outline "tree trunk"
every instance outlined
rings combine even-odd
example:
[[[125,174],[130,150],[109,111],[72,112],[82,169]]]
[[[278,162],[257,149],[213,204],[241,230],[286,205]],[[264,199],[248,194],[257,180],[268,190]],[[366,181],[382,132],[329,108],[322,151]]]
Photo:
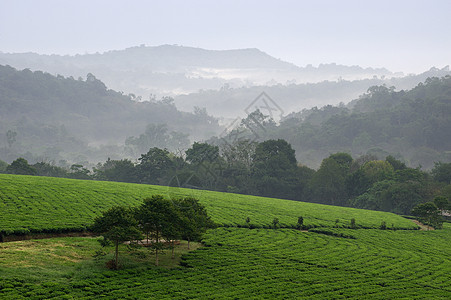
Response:
[[[172,240],[172,259],[176,258],[175,257],[175,255],[174,251],[175,247],[174,240]]]
[[[155,238],[156,246],[155,250],[156,252],[155,260],[155,264],[157,267],[159,263],[158,259],[158,255],[159,239],[159,233],[157,229],[156,234],[156,240]]]
[[[155,264],[157,267],[159,265],[158,254],[158,250],[156,247],[156,251]]]
[[[190,239],[189,238],[187,239],[188,243],[187,249],[190,250]]]
[[[119,242],[117,241],[115,241],[115,248],[116,246],[115,253],[115,269],[118,269],[118,250]]]

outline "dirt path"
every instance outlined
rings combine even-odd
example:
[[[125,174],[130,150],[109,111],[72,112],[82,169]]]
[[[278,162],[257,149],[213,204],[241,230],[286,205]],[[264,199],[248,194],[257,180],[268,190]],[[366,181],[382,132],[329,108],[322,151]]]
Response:
[[[431,226],[422,224],[422,223],[417,220],[412,220],[413,222],[419,226],[420,226],[421,229],[419,230],[426,230],[424,231],[432,230],[436,230]]]

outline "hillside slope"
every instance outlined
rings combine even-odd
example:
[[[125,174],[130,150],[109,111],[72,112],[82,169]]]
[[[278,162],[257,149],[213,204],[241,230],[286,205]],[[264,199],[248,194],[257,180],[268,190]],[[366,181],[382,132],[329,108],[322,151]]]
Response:
[[[396,228],[413,229],[417,227],[414,223],[397,215],[389,213],[284,200],[244,195],[158,186],[107,182],[89,181],[42,177],[11,175],[0,175],[0,230],[5,234],[16,234],[32,232],[49,232],[82,231],[90,225],[95,217],[108,208],[117,204],[136,206],[145,198],[155,194],[162,194],[169,197],[186,196],[193,196],[199,198],[202,204],[206,207],[214,222],[226,226],[244,226],[247,216],[251,220],[250,224],[256,227],[265,227],[270,226],[274,218],[278,218],[282,226],[295,226],[299,216],[303,216],[305,225],[313,227],[349,227],[351,219],[355,218],[357,227],[372,228],[379,228],[383,220],[388,225]]]
[[[183,299],[200,298],[223,299],[398,299],[449,299],[451,295],[449,284],[451,271],[449,243],[451,228],[446,222],[443,230],[428,231],[406,230],[347,229],[350,218],[355,218],[358,226],[378,227],[381,219],[399,228],[412,229],[414,225],[411,221],[392,214],[275,199],[183,189],[169,190],[165,187],[23,176],[0,175],[0,229],[8,228],[9,232],[48,231],[80,230],[105,208],[118,204],[138,205],[142,198],[157,192],[172,195],[189,195],[198,197],[216,222],[227,226],[209,230],[203,238],[203,247],[182,256],[181,265],[175,268],[155,267],[146,249],[121,251],[122,270],[106,270],[105,263],[112,257],[93,255],[99,248],[96,238],[59,238],[1,243],[0,299],[52,298],[117,299]],[[307,232],[292,229],[248,228],[236,228],[244,223],[244,217],[250,216],[251,224],[267,226],[275,216],[285,225],[294,223],[301,214],[308,225],[330,227],[314,228]],[[338,217],[340,228],[331,228]]]
[[[87,145],[99,146],[107,144],[111,145],[124,144],[127,137],[137,136],[145,131],[147,124],[166,124],[169,131],[175,131],[194,139],[203,139],[221,131],[215,119],[201,113],[190,113],[178,111],[170,101],[141,102],[133,100],[133,96],[127,96],[107,88],[104,83],[90,73],[85,80],[51,75],[40,71],[32,72],[27,69],[20,71],[8,66],[0,66],[0,133],[4,138],[7,131],[16,132],[15,138],[8,145],[5,138],[0,139],[0,159],[10,161],[28,152],[46,159],[57,161],[62,158],[73,161],[76,156],[80,154],[91,159],[93,155]],[[118,154],[110,149],[102,152],[104,156]]]

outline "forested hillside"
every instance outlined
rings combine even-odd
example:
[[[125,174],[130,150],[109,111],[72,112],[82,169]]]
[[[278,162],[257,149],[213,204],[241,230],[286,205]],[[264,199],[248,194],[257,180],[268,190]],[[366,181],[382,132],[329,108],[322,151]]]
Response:
[[[331,80],[327,80],[326,77],[316,82],[299,82],[295,80],[289,80],[280,84],[274,81],[263,85],[236,87],[232,85],[225,85],[219,90],[202,90],[198,92],[174,97],[176,106],[180,109],[190,111],[193,106],[205,107],[209,113],[215,116],[224,116],[232,118],[240,117],[244,117],[246,107],[263,91],[267,93],[272,99],[283,111],[285,115],[305,109],[309,109],[315,106],[320,107],[326,105],[338,105],[342,102],[345,104],[358,97],[367,91],[369,87],[382,85],[395,86],[398,90],[407,89],[411,89],[419,83],[424,81],[430,77],[442,77],[451,74],[448,66],[441,69],[433,68],[423,73],[415,75],[411,75],[402,77],[378,76],[356,79],[347,79],[337,76]]]
[[[431,169],[437,161],[447,162],[451,161],[451,75],[440,78],[432,77],[410,90],[395,91],[395,87],[377,86],[369,88],[367,93],[347,105],[317,107],[288,115],[279,125],[271,123],[268,116],[264,116],[263,112],[251,117],[246,121],[262,124],[258,132],[258,137],[262,139],[274,139],[282,138],[288,141],[294,148],[298,161],[311,167],[318,168],[322,160],[330,154],[336,152],[347,152],[355,156],[370,154],[382,159],[388,155],[392,155],[406,162],[408,166],[415,167],[421,166],[426,169]],[[257,133],[244,122],[241,127],[242,136],[255,137]]]
[[[129,151],[116,145],[124,144],[126,139],[135,136],[139,137],[143,132],[157,128],[163,139],[153,143],[173,150],[189,146],[189,138],[200,139],[219,133],[220,129],[215,119],[207,115],[205,111],[199,109],[193,113],[180,112],[174,106],[171,98],[164,98],[160,101],[140,102],[134,100],[134,95],[127,95],[108,89],[106,85],[89,72],[85,81],[81,78],[77,79],[70,77],[55,76],[38,71],[32,72],[27,69],[20,71],[8,66],[0,66],[0,159],[10,161],[21,155],[33,160],[41,159],[56,161],[63,159],[74,162],[103,160],[109,156],[116,157],[126,155]],[[138,143],[131,138],[129,145],[133,154],[133,146]],[[105,145],[103,151],[97,151],[97,146]]]

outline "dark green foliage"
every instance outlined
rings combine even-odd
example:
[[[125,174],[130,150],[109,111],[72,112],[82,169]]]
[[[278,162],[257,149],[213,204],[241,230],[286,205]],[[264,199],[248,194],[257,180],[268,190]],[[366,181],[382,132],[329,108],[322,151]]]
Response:
[[[392,165],[393,169],[396,171],[406,169],[407,167],[405,163],[399,160],[398,160],[394,157],[390,155],[388,156],[387,156],[385,160]]]
[[[25,175],[35,175],[37,170],[30,165],[29,165],[27,160],[23,158],[19,158],[14,161],[6,168],[6,172],[10,174]]]
[[[284,140],[279,139],[277,140],[269,140],[258,144],[253,157],[252,170],[252,178],[255,183],[257,189],[257,193],[262,196],[292,199],[298,199],[299,195],[297,190],[300,185],[297,176],[297,164],[294,151],[289,143]]]
[[[70,176],[69,172],[65,169],[61,167],[56,166],[52,164],[44,162],[39,162],[35,164],[34,163],[33,167],[36,171],[36,175],[40,176],[57,177],[70,177]]]
[[[304,219],[301,215],[300,217],[298,217],[297,227],[298,229],[302,229],[304,226]]]
[[[419,218],[417,219],[425,224],[430,225],[436,228],[441,228],[443,223],[443,221],[438,208],[433,202],[426,202],[428,203],[423,203],[418,205],[413,208],[411,212],[411,214]]]
[[[353,218],[352,218],[350,223],[350,227],[354,229],[355,227],[356,229],[356,220]]]
[[[195,142],[186,152],[186,161],[196,165],[203,163],[212,163],[216,161],[219,157],[219,147],[211,145],[207,143],[203,143]]]
[[[387,229],[386,222],[384,221],[382,221],[380,227],[381,230],[386,230]]]
[[[349,169],[348,163],[342,164],[331,157],[324,159],[319,170],[313,175],[310,185],[313,192],[313,201],[326,204],[337,205],[345,205],[347,198],[347,193],[346,182]]]
[[[174,204],[177,209],[180,216],[180,222],[181,234],[182,238],[188,240],[188,249],[189,247],[189,242],[194,241],[199,241],[208,228],[214,227],[214,224],[210,217],[209,217],[205,208],[199,201],[200,200],[190,197],[184,197],[186,198],[176,199],[173,200]]]
[[[69,178],[78,179],[92,179],[91,174],[91,173],[87,168],[80,164],[74,164],[70,167],[70,171],[68,175]]]
[[[272,222],[272,225],[274,229],[275,229],[279,228],[280,224],[279,226],[279,220],[278,218],[274,218]]]
[[[121,182],[130,182],[135,183],[139,182],[138,175],[138,170],[135,166],[131,161],[126,159],[120,160],[112,160],[108,159],[104,164],[99,163],[95,169],[94,167],[94,178],[98,180],[103,180]]]
[[[132,210],[127,207],[121,206],[115,206],[102,214],[102,216],[95,218],[94,223],[91,228],[92,231],[97,233],[103,235],[105,239],[110,240],[115,244],[115,256],[113,268],[117,269],[119,267],[118,260],[119,244],[126,241],[141,239],[141,234],[138,228],[138,223],[134,217]]]
[[[435,163],[434,167],[431,172],[433,177],[436,181],[445,183],[450,184],[451,184],[451,161],[450,163],[446,163],[438,162],[439,163]]]
[[[150,149],[146,154],[142,154],[139,160],[140,162],[137,167],[138,175],[140,183],[157,184],[168,184],[170,177],[175,171],[175,162],[171,159],[169,151],[165,149],[160,149],[155,147]]]
[[[438,196],[433,199],[434,203],[437,207],[439,209],[443,211],[444,210],[451,210],[451,202],[446,197],[442,196]]]

